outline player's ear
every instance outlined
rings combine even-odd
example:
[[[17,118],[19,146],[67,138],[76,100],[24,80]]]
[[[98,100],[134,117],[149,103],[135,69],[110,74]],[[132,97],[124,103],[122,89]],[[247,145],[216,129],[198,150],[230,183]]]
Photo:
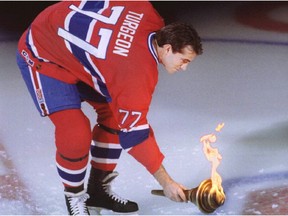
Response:
[[[172,53],[172,48],[171,44],[164,44],[163,47],[163,49],[165,53],[169,53],[171,51]]]

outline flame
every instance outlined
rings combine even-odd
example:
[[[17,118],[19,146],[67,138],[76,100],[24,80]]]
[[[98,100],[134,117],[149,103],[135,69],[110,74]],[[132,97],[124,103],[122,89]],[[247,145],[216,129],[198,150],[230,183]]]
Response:
[[[200,138],[200,142],[203,143],[203,150],[206,157],[208,161],[210,161],[212,165],[211,173],[212,189],[213,190],[215,190],[215,192],[223,193],[222,180],[222,179],[220,175],[217,171],[217,168],[220,164],[222,157],[217,148],[215,148],[211,147],[211,144],[216,142],[217,140],[216,134],[212,133],[211,134],[205,135]],[[215,130],[216,132],[220,132],[224,126],[224,123],[218,124]]]
[[[215,130],[215,131],[220,132],[224,126],[226,124],[223,123],[219,123],[221,124],[218,124]]]

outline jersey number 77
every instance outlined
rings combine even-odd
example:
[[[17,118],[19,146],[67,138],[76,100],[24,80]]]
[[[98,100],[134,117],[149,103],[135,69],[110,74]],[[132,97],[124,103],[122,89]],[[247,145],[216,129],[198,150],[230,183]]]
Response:
[[[100,38],[98,46],[91,45],[89,42],[91,37],[92,32],[88,32],[86,39],[87,40],[84,40],[76,36],[69,32],[69,27],[65,25],[65,29],[61,28],[58,29],[58,35],[65,39],[67,41],[73,44],[86,51],[97,58],[101,59],[105,59],[107,50],[112,33],[112,30],[107,28],[100,28],[98,35],[100,36]],[[86,11],[79,8],[72,4],[69,8],[73,10],[71,13],[75,13],[77,12],[89,17],[93,19],[92,25],[94,25],[98,21],[108,24],[115,25],[117,22],[124,8],[123,6],[115,6],[111,8],[111,16],[107,17],[99,13],[97,13],[90,11]]]

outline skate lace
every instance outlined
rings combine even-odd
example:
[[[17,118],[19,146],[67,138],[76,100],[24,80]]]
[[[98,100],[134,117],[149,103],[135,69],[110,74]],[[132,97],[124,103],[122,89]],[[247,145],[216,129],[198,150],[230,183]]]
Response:
[[[114,200],[119,203],[126,205],[128,201],[127,199],[123,198],[111,190],[111,185],[107,184],[108,185],[103,185],[105,189],[105,192]]]
[[[85,202],[89,197],[90,196],[86,193],[78,197],[68,197],[68,199],[70,206],[72,214],[73,215],[88,215],[88,211]]]

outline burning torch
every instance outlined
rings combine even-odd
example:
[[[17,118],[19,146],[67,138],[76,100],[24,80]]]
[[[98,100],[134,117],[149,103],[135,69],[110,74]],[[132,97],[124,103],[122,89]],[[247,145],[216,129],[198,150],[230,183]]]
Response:
[[[200,140],[203,144],[203,150],[207,159],[212,163],[211,179],[208,179],[201,182],[198,187],[183,191],[185,195],[187,200],[188,200],[197,206],[201,212],[206,213],[211,213],[215,211],[219,207],[223,205],[226,199],[225,194],[221,185],[222,181],[221,177],[216,170],[219,165],[222,158],[218,151],[218,149],[212,148],[210,144],[216,142],[216,134],[209,134],[208,135],[202,136]],[[150,192],[154,195],[165,196],[163,190],[153,190]],[[224,126],[224,123],[219,124],[215,130],[219,133]]]

